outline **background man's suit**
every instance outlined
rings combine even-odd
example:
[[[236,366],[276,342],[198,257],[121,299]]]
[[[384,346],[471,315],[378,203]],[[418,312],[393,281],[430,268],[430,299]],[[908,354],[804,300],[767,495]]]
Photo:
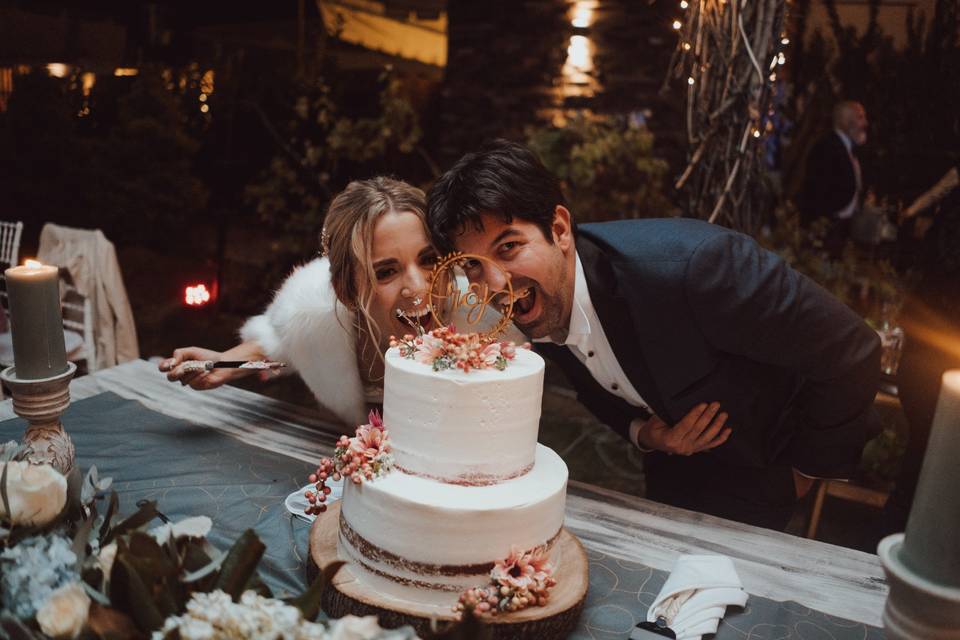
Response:
[[[858,186],[856,172],[852,155],[837,132],[831,130],[820,137],[811,149],[807,157],[803,187],[798,199],[802,220],[806,225],[820,217],[824,217],[835,220],[838,213],[848,206],[857,193]]]
[[[855,313],[745,235],[696,220],[651,219],[580,225],[575,246],[582,262],[591,300],[622,369],[651,409],[668,424],[676,424],[696,403],[719,401],[733,431],[729,440],[717,449],[687,457],[653,453],[645,458],[649,498],[764,526],[784,528],[791,513],[795,497],[791,466],[815,476],[842,477],[852,475],[873,425],[869,415],[879,376],[880,341]],[[627,438],[630,421],[643,412],[601,387],[567,347],[540,343],[536,348],[560,365],[577,390],[581,401],[604,422]]]

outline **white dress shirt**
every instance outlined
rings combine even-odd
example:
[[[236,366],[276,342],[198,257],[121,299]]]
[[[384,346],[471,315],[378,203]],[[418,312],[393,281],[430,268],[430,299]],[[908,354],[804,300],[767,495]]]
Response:
[[[861,171],[858,159],[853,153],[853,144],[851,139],[843,132],[835,129],[835,133],[839,136],[847,151],[854,173],[856,186],[852,201],[835,214],[838,219],[847,219],[852,217],[856,211],[859,199],[859,195],[861,190]]]
[[[576,254],[576,271],[573,303],[567,336],[564,343],[603,388],[626,401],[630,405],[650,411],[647,404],[636,390],[624,372],[609,343],[591,300],[580,257]],[[630,429],[630,438],[637,446],[637,433],[645,421],[641,419],[632,421]],[[550,342],[550,338],[539,338],[534,342]]]

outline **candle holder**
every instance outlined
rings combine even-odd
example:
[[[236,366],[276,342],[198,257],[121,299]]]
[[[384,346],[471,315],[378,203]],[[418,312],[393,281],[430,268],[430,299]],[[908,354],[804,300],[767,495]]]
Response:
[[[901,556],[904,540],[904,533],[898,533],[885,538],[879,543],[878,552],[890,589],[882,618],[886,639],[891,640],[960,640],[960,589],[941,584],[924,576],[903,562]]]
[[[933,423],[905,532],[883,538],[878,548],[878,554],[888,579],[890,590],[883,616],[886,637],[891,640],[960,640],[960,466],[956,463],[960,455],[960,369],[943,373],[941,388]]]
[[[75,464],[75,448],[60,419],[63,413],[70,403],[69,383],[76,371],[76,364],[68,362],[68,369],[64,373],[47,378],[26,380],[16,377],[16,367],[9,367],[0,372],[0,379],[11,391],[13,407],[16,414],[29,422],[22,443],[32,448],[26,459],[37,464],[49,464],[66,476]]]

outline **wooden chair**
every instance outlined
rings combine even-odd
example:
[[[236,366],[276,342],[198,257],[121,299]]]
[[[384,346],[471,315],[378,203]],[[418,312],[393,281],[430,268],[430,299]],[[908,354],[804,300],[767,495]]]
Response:
[[[2,269],[11,266],[16,266],[18,260],[19,248],[23,226],[23,222],[10,222],[0,221],[0,263],[4,263],[0,269],[0,279],[2,279]],[[5,285],[0,290],[0,302],[5,313],[8,307],[6,288]]]
[[[822,512],[823,503],[828,496],[871,506],[880,509],[884,507],[889,496],[889,492],[880,489],[864,486],[855,482],[828,480],[818,480],[817,491],[808,524],[806,538],[815,538]],[[896,387],[889,384],[881,384],[881,388],[875,399],[875,404],[899,408],[900,404]]]
[[[62,309],[67,359],[85,367],[86,373],[91,373],[97,370],[96,346],[94,338],[92,305],[89,299],[81,294],[76,288],[67,270],[60,268],[61,288],[61,305]]]

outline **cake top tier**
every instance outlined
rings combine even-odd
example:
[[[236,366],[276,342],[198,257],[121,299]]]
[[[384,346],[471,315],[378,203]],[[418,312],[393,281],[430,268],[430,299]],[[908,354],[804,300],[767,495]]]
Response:
[[[459,334],[452,325],[448,327],[441,327],[419,336],[407,335],[400,339],[391,336],[390,346],[396,349],[401,357],[432,368],[436,372],[451,370],[466,374],[472,372],[490,370],[504,371],[516,357],[517,347],[513,342],[486,339],[479,333]]]
[[[502,350],[496,355],[496,348],[469,349],[464,360],[447,353],[435,354],[429,342],[423,340],[411,354],[410,345],[401,345],[387,350],[384,386],[384,425],[389,431],[397,468],[405,472],[457,484],[492,484],[524,474],[532,468],[538,431],[542,394],[544,362],[535,352],[522,348],[511,350],[508,359],[501,344],[493,343]],[[484,368],[475,368],[469,363],[484,362]]]

